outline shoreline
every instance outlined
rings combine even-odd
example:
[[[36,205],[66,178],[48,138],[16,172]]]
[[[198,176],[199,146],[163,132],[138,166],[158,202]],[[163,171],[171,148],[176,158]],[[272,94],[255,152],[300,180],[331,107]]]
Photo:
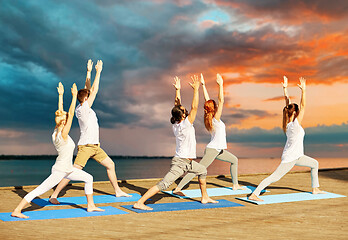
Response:
[[[158,181],[162,179],[163,178],[146,178],[144,179],[130,179],[118,180],[118,183],[141,182],[147,182]],[[38,185],[24,185],[20,186],[8,186],[0,187],[0,191],[3,190],[11,190],[15,189],[34,188],[40,185]],[[337,171],[348,170],[348,167],[341,167],[337,168],[327,168],[319,169],[319,172],[332,171]],[[239,177],[258,176],[265,175],[269,175],[272,173],[254,173],[250,174],[241,174],[237,176]],[[226,175],[220,174],[222,175],[209,175],[205,178],[210,179],[215,179],[221,178],[230,177],[230,175]],[[305,173],[310,172],[310,170],[303,170],[299,171],[291,171],[286,174],[290,174]],[[70,183],[66,186],[77,186],[84,185],[84,183],[80,182],[76,182],[78,183]],[[92,183],[99,184],[108,184],[111,182],[107,181],[95,181]]]

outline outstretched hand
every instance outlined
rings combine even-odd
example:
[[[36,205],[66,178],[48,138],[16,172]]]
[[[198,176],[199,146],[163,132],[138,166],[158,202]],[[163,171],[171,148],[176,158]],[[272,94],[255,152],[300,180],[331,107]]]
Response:
[[[59,95],[63,95],[64,91],[64,88],[62,83],[60,81],[57,88],[57,90]]]
[[[189,83],[193,89],[199,89],[200,83],[199,79],[197,75],[193,75],[195,76],[191,76],[192,82],[193,83]]]
[[[300,84],[297,84],[299,88],[303,91],[306,90],[306,79],[302,77],[300,77],[299,80],[300,80]]]
[[[74,83],[71,89],[71,92],[73,96],[77,96],[78,92],[76,84]]]
[[[87,63],[87,71],[90,72],[92,71],[93,63],[91,59],[89,59]]]
[[[222,86],[223,84],[223,80],[221,75],[219,74],[217,74],[217,80],[216,80],[218,85]]]
[[[180,79],[176,76],[175,75],[174,80],[173,86],[174,86],[176,90],[180,90],[181,88]]]
[[[200,78],[201,76],[200,81],[203,86],[204,84],[205,86],[205,82],[202,72],[201,74]]]
[[[284,81],[282,82],[283,88],[287,88],[288,86],[288,78],[285,76],[283,76]]]
[[[95,66],[96,71],[100,73],[102,70],[103,64],[102,60],[98,60],[96,65]]]

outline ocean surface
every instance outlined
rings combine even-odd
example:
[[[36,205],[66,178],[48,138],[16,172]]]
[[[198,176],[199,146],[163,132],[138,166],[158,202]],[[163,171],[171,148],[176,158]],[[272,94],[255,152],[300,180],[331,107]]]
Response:
[[[51,168],[55,161],[55,158],[43,159],[34,159],[29,158],[22,160],[11,159],[5,160],[0,160],[0,187],[11,186],[38,185],[50,175]],[[170,168],[171,158],[158,158],[116,157],[112,157],[116,165],[116,172],[119,180],[157,178],[163,178]],[[272,158],[241,158],[239,161],[239,174],[270,173],[274,171],[280,163],[280,159]],[[108,180],[105,168],[90,158],[84,170],[93,175],[95,181],[104,181]],[[320,169],[348,167],[348,158],[318,158]],[[230,167],[229,163],[216,160],[208,167],[208,175],[230,175]],[[295,166],[292,171],[308,170],[308,168]]]

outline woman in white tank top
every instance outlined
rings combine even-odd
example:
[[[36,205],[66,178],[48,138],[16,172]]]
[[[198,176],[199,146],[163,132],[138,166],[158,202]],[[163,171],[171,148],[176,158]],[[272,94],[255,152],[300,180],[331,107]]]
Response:
[[[53,143],[58,153],[58,156],[54,165],[52,166],[51,175],[35,189],[26,195],[12,213],[11,216],[21,218],[27,218],[29,217],[21,213],[22,209],[36,197],[43,194],[55,186],[64,178],[76,181],[85,181],[85,192],[87,199],[87,212],[98,211],[105,211],[95,206],[93,199],[93,177],[85,171],[73,167],[72,163],[73,153],[75,146],[75,144],[68,134],[71,128],[75,107],[76,106],[77,90],[76,84],[74,84],[71,90],[72,94],[72,101],[68,113],[63,110],[63,96],[64,90],[63,86],[60,82],[57,89],[59,94],[58,109],[55,113],[55,119],[56,125],[52,137]]]
[[[217,74],[217,83],[219,87],[218,102],[218,106],[215,101],[209,98],[209,95],[205,86],[205,82],[202,73],[201,76],[201,83],[203,87],[203,91],[205,100],[204,109],[204,121],[206,129],[210,132],[211,136],[211,140],[206,147],[204,155],[200,162],[203,166],[207,167],[216,159],[230,163],[230,172],[232,180],[233,186],[233,190],[238,190],[245,189],[238,184],[238,158],[231,153],[227,151],[226,134],[225,124],[222,122],[221,117],[224,102],[223,85],[223,80],[220,74]],[[189,173],[181,180],[174,192],[180,192],[184,186],[192,180],[196,175]]]
[[[312,194],[325,193],[319,189],[318,170],[319,166],[318,161],[308,156],[304,155],[304,150],[303,143],[305,132],[301,125],[304,114],[306,102],[306,80],[301,77],[299,87],[302,91],[300,108],[296,103],[290,103],[290,99],[287,91],[288,79],[284,76],[283,88],[286,105],[283,110],[283,121],[282,128],[287,137],[287,139],[281,158],[281,163],[275,171],[270,176],[263,180],[249,197],[250,200],[259,201],[264,201],[258,197],[262,190],[272,183],[276,182],[280,179],[296,165],[309,167],[311,168]]]

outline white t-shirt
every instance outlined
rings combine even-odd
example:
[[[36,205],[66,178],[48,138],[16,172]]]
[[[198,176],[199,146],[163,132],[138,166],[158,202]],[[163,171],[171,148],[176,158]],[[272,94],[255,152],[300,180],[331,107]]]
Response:
[[[68,173],[73,171],[73,166],[72,162],[73,158],[73,153],[75,148],[75,144],[69,135],[66,141],[62,138],[61,132],[59,132],[56,137],[57,130],[56,128],[52,135],[52,140],[55,147],[58,153],[58,156],[55,163],[52,167],[52,169]]]
[[[80,103],[77,107],[75,111],[76,116],[78,119],[79,124],[80,128],[80,138],[78,142],[78,145],[96,144],[99,144],[99,129],[98,120],[96,114],[90,107],[87,101],[86,101],[81,105]]]
[[[224,149],[227,149],[226,136],[226,129],[225,124],[220,120],[216,120],[214,117],[212,120],[213,130],[211,133],[211,140],[207,146],[207,148],[212,148],[217,150],[220,151]]]
[[[281,161],[283,163],[285,163],[293,161],[303,156],[304,154],[303,139],[304,141],[305,132],[303,128],[301,126],[296,118],[294,121],[287,124],[286,131],[287,140],[282,154]]]
[[[195,130],[193,126],[188,119],[189,118],[185,118],[185,120],[184,120],[179,123],[174,123],[172,127],[173,129],[174,134],[176,138],[176,150],[175,157],[184,158],[196,158],[196,147]]]

